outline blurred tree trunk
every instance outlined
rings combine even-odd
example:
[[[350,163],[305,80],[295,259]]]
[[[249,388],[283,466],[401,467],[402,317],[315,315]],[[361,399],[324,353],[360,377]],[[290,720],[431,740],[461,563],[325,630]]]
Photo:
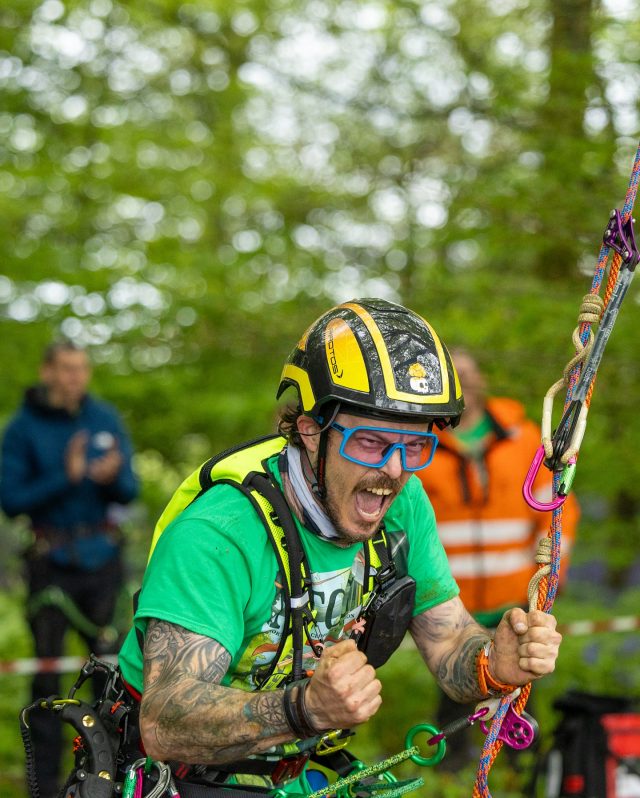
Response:
[[[545,279],[575,277],[576,266],[585,248],[594,238],[588,223],[593,216],[592,201],[594,185],[612,165],[604,161],[601,148],[599,158],[594,152],[594,142],[586,136],[584,120],[589,101],[589,93],[596,82],[592,38],[595,0],[554,0],[547,5],[552,19],[549,40],[550,65],[547,101],[539,111],[539,128],[534,132],[545,164],[539,185],[538,212],[542,245],[539,250],[536,271]],[[600,162],[588,164],[593,152]],[[607,209],[603,207],[602,216],[604,230]],[[597,252],[597,241],[590,246]],[[611,148],[607,147],[607,155],[611,157]]]

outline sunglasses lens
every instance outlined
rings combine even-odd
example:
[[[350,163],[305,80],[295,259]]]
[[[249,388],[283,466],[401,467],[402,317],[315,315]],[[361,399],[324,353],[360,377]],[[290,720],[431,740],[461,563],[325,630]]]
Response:
[[[354,429],[344,442],[343,451],[348,458],[373,467],[381,467],[396,448],[403,451],[405,468],[412,470],[417,470],[426,466],[432,458],[437,444],[437,438],[430,434],[426,434],[418,436],[414,433],[390,430],[361,427]],[[380,435],[381,432],[398,434],[406,436],[407,442],[390,441]]]

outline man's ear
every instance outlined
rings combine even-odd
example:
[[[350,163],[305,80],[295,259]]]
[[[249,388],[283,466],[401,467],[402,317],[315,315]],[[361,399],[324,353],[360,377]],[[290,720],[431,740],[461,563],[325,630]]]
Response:
[[[309,416],[302,414],[297,419],[296,423],[297,429],[301,436],[304,446],[310,454],[317,452],[319,444],[320,430],[320,426]]]

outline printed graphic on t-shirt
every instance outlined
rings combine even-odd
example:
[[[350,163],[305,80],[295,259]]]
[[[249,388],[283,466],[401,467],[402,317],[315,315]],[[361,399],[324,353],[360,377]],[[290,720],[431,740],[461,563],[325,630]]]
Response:
[[[318,660],[314,647],[334,644],[349,637],[360,612],[364,592],[365,563],[363,549],[359,549],[350,567],[334,570],[313,572],[311,577],[314,619],[310,632],[314,642],[313,648],[304,635],[303,671],[315,670]],[[279,573],[276,585],[276,592],[269,619],[263,626],[261,631],[248,642],[241,657],[236,664],[230,684],[246,689],[254,689],[259,686],[261,674],[269,671],[278,650],[284,627],[284,592],[281,587],[283,576]],[[400,575],[407,572],[406,560],[408,551],[408,540],[405,531],[399,530],[387,534],[391,556]],[[287,675],[291,669],[293,653],[291,635],[288,635],[283,651],[272,677],[277,679],[277,674]],[[370,565],[370,575],[375,576],[375,568]]]
[[[312,594],[315,621],[309,628],[315,644],[330,645],[348,637],[359,613],[362,601],[364,576],[364,558],[361,550],[349,568],[312,574]],[[234,685],[252,689],[256,687],[255,677],[268,668],[277,652],[284,629],[284,591],[280,589],[282,577],[279,573],[276,593],[269,620],[264,625],[260,633],[252,638],[235,668]],[[314,670],[318,659],[305,635],[305,643],[303,651],[303,670]],[[289,636],[282,656],[278,664],[276,672],[288,673],[292,662],[291,636]]]

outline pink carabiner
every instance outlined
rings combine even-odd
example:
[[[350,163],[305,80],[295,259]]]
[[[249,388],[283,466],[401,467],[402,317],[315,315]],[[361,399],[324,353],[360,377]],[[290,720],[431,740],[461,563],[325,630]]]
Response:
[[[566,495],[559,495],[550,502],[546,503],[540,502],[533,497],[532,488],[534,482],[545,456],[545,449],[542,444],[536,452],[532,462],[526,475],[522,490],[524,499],[531,508],[540,512],[549,511],[553,511],[562,505],[566,499]]]

